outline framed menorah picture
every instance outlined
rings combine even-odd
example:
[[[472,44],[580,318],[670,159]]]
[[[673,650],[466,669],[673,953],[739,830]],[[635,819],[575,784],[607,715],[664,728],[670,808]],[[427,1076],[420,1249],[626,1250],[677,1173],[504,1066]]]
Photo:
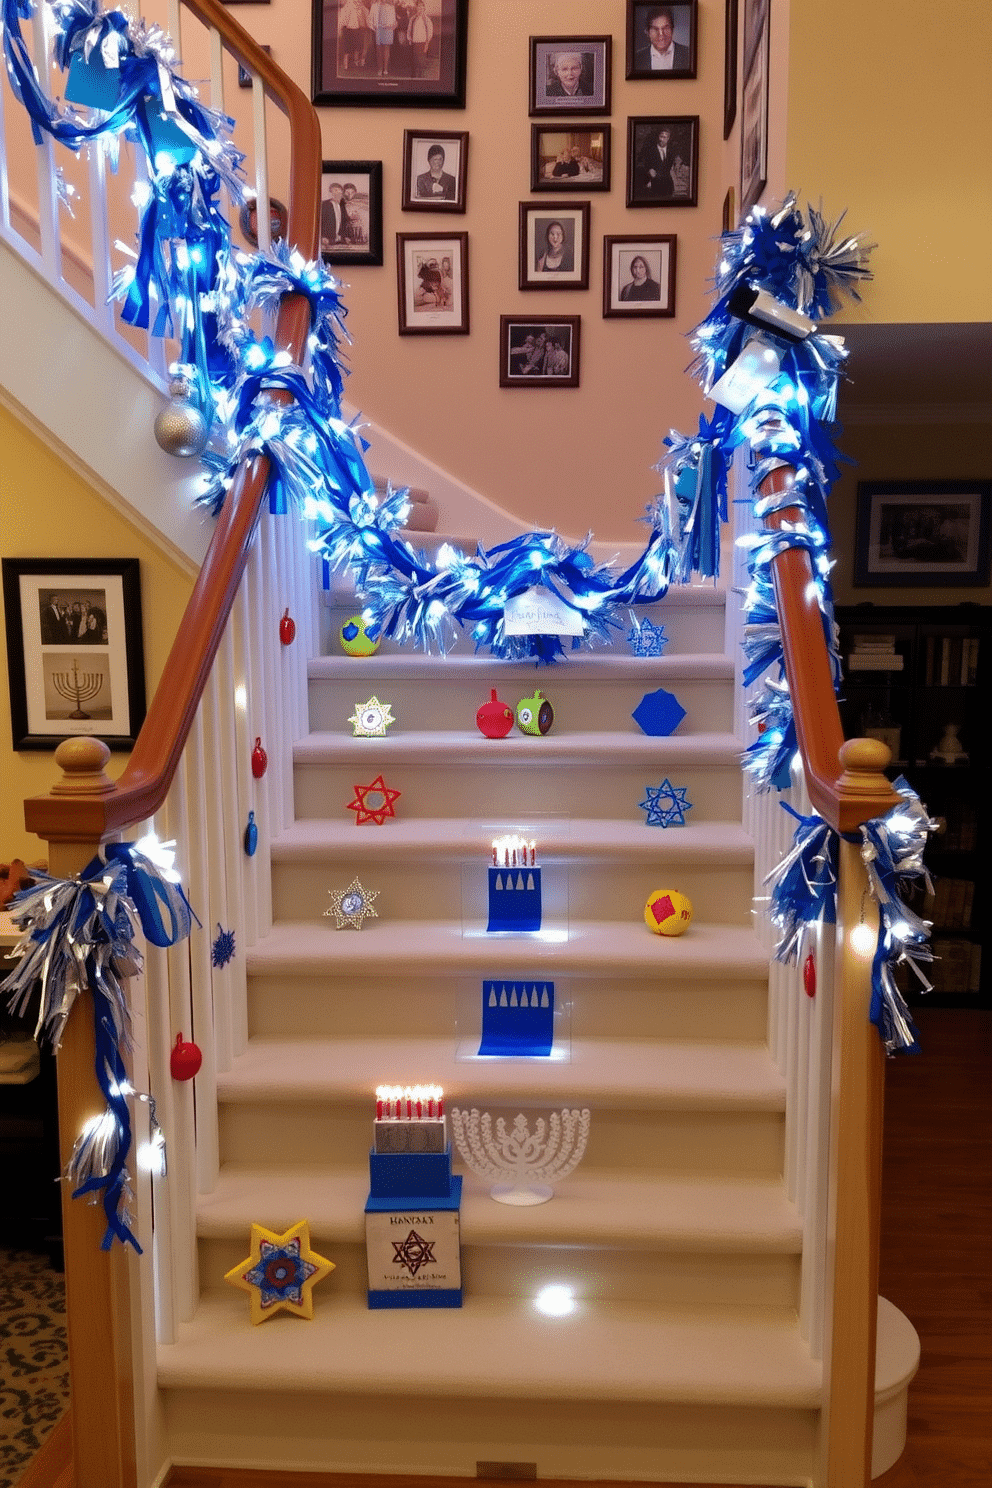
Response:
[[[139,570],[138,559],[4,558],[2,564],[13,745],[15,750],[52,750],[65,738],[80,735],[97,736],[113,750],[131,750],[146,713]]]

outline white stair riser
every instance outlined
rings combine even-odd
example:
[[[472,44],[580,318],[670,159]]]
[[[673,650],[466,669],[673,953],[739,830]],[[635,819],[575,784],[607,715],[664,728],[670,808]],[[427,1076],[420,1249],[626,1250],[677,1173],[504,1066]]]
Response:
[[[798,1305],[799,1259],[798,1255],[639,1251],[546,1246],[501,1246],[473,1244],[470,1231],[463,1218],[461,1255],[463,1288],[472,1297],[534,1297],[546,1284],[570,1285],[577,1299],[702,1307],[723,1305],[788,1307]],[[369,1286],[364,1241],[350,1242],[324,1236],[311,1225],[312,1247],[335,1264],[335,1271],[318,1293],[318,1306],[324,1296],[347,1292],[360,1296]],[[222,1239],[199,1239],[201,1287],[212,1289],[222,1288],[224,1276],[248,1254],[249,1238],[247,1226],[244,1235]],[[253,1221],[276,1229],[263,1209]]]
[[[735,868],[614,863],[609,865],[574,860],[567,864],[543,859],[543,905],[547,916],[564,910],[577,930],[582,919],[609,920],[629,924],[631,935],[651,934],[643,922],[643,908],[649,894],[660,887],[676,888],[690,897],[695,918],[708,924],[751,924],[750,892],[751,876],[746,867]],[[380,894],[375,906],[381,913],[434,922],[439,916],[473,922],[486,908],[480,896],[486,889],[486,868],[483,862],[475,876],[460,863],[433,860],[426,864],[364,863],[357,840],[354,856],[319,866],[276,864],[273,869],[273,915],[283,921],[321,918],[329,905],[328,889],[345,886],[356,873]],[[381,830],[373,825],[356,829],[356,838]]]
[[[304,1026],[313,1037],[432,1037],[440,1025],[462,1036],[478,1030],[482,977],[450,976],[440,969],[429,978],[341,979],[311,976],[249,977],[249,1023],[255,1037],[296,1036]],[[717,1035],[722,1039],[759,1042],[765,1034],[767,990],[765,982],[726,983],[697,981],[688,995],[684,986],[658,980],[599,980],[566,975],[554,978],[559,1006],[570,1004],[567,1022],[573,1039],[610,1037],[619,1026],[643,1038],[696,1040]],[[497,957],[491,975],[501,974]]]
[[[722,602],[699,604],[679,604],[676,600],[662,604],[637,607],[637,620],[648,618],[653,626],[664,625],[668,642],[663,653],[667,656],[692,653],[717,653],[723,651],[725,643],[725,615],[721,597],[713,596]],[[331,656],[342,655],[339,638],[340,627],[361,608],[356,599],[353,603],[330,603],[322,606],[323,652]],[[457,629],[446,654],[475,655],[475,646],[468,631]],[[382,641],[379,654],[414,654],[415,648],[388,640]],[[626,638],[632,624],[626,616],[617,644],[620,656],[629,653],[629,644]],[[550,667],[541,667],[541,674],[550,677],[564,670],[569,664],[567,659]],[[491,659],[494,674],[506,663]],[[567,649],[570,643],[567,638],[562,642]],[[480,655],[480,663],[485,662],[487,657]]]
[[[313,731],[353,732],[348,721],[357,704],[373,694],[391,705],[396,722],[391,730],[470,730],[476,727],[475,718],[479,706],[489,700],[491,688],[497,687],[499,699],[515,711],[517,703],[540,689],[550,702],[555,716],[552,731],[544,739],[552,756],[556,736],[574,731],[601,731],[640,735],[641,731],[631,715],[646,693],[662,688],[674,695],[687,714],[678,727],[679,736],[702,732],[726,732],[732,727],[732,691],[725,680],[684,678],[667,681],[651,675],[648,661],[643,682],[579,681],[535,672],[530,679],[502,683],[496,671],[440,684],[412,678],[385,678],[378,682],[373,662],[356,662],[355,681],[310,681],[310,726]],[[498,762],[501,740],[490,740],[492,759]]]
[[[518,772],[496,769],[486,772],[471,764],[390,763],[388,740],[385,748],[369,748],[366,764],[297,764],[295,771],[296,818],[344,818],[356,784],[368,784],[381,772],[388,786],[404,793],[395,810],[411,818],[478,817],[484,838],[487,824],[502,823],[505,831],[530,817],[566,815],[645,822],[639,803],[646,798],[646,788],[669,778],[674,786],[686,790],[692,809],[687,821],[740,821],[742,784],[739,768],[727,766],[696,767],[667,763],[661,749],[653,769],[649,763],[585,764],[565,768],[550,755],[547,764]]]
[[[282,1392],[275,1377],[255,1392],[217,1389],[165,1390],[165,1430],[174,1461],[334,1472],[387,1473],[475,1477],[478,1461],[535,1462],[539,1478],[597,1478],[605,1480],[799,1484],[809,1482],[813,1471],[817,1413],[809,1409],[744,1405],[572,1400],[551,1394],[558,1381],[549,1381],[549,1397],[524,1400],[452,1400],[436,1397],[395,1398],[376,1391],[373,1378],[367,1395],[320,1394],[298,1386]],[[430,1376],[430,1357],[410,1358],[410,1372]],[[561,1376],[566,1380],[572,1366],[564,1331]],[[391,1347],[387,1313],[382,1326],[383,1350]],[[452,1348],[457,1349],[458,1320],[452,1324]]]
[[[591,1167],[734,1176],[745,1174],[774,1176],[781,1172],[784,1119],[780,1112],[757,1110],[619,1110],[593,1106],[590,1136],[583,1163]],[[282,1162],[317,1167],[322,1163],[363,1168],[369,1152],[373,1090],[366,1102],[282,1102],[222,1103],[219,1109],[220,1161],[274,1166]],[[466,1064],[464,1085],[445,1092],[450,1105],[477,1106],[508,1116],[534,1108],[546,1114],[554,1101],[510,1104],[486,1098],[484,1064]],[[382,1069],[382,1083],[430,1082],[433,1072]],[[576,1086],[581,1090],[581,1074],[575,1067]],[[566,1101],[577,1106],[583,1098],[579,1095]]]

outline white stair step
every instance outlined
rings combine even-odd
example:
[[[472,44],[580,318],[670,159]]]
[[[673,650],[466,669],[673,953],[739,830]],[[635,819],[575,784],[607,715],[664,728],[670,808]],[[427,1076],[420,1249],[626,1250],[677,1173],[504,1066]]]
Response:
[[[448,1107],[478,1101],[549,1106],[564,1102],[613,1109],[775,1111],[784,1110],[785,1084],[764,1045],[710,1043],[665,1045],[646,1041],[603,1040],[573,1043],[571,1061],[455,1061],[451,1039],[306,1040],[251,1039],[230,1070],[217,1074],[218,1100],[222,1103],[242,1102],[365,1101],[371,1112],[377,1084],[441,1083]]]
[[[621,1170],[588,1172],[581,1166],[557,1188],[553,1201],[527,1210],[493,1202],[481,1180],[470,1174],[465,1177],[461,1218],[463,1244],[506,1246],[546,1245],[599,1246],[632,1251],[799,1253],[802,1225],[780,1182],[665,1177],[647,1178]],[[228,1163],[222,1168],[214,1191],[197,1200],[197,1234],[206,1239],[245,1238],[253,1221],[283,1232],[303,1216],[309,1220],[314,1243],[365,1243],[364,1207],[369,1187],[368,1170],[323,1169],[317,1180],[312,1169],[284,1167],[259,1168]]]
[[[361,931],[332,929],[331,922],[278,923],[246,953],[248,975],[280,974],[379,977],[409,974],[413,968],[427,974],[537,975],[608,975],[616,979],[647,976],[661,982],[726,981],[767,978],[768,959],[752,929],[694,923],[682,937],[667,938],[651,935],[640,916],[629,925],[583,921],[570,926],[567,941],[544,938],[498,938],[463,934],[461,921],[428,922],[385,919],[367,921]]]
[[[821,1367],[808,1356],[791,1309],[732,1308],[668,1309],[582,1303],[567,1317],[548,1319],[523,1299],[468,1298],[457,1314],[427,1309],[371,1311],[357,1298],[335,1294],[333,1273],[317,1290],[314,1320],[305,1326],[247,1326],[247,1300],[234,1292],[205,1294],[192,1321],[179,1325],[176,1342],[157,1348],[159,1384],[165,1389],[251,1391],[264,1384],[265,1393],[367,1393],[372,1386],[380,1397],[570,1400],[814,1408],[820,1403]]]
[[[740,770],[741,746],[732,734],[717,731],[656,737],[643,734],[632,724],[631,731],[581,731],[538,737],[527,736],[515,730],[502,740],[485,739],[477,730],[407,730],[395,725],[383,737],[354,737],[351,732],[316,730],[293,745],[296,765],[367,762],[430,764],[434,766],[469,765],[477,771],[494,764],[548,767],[560,772],[565,765],[635,763],[643,769],[692,764],[697,768]]]
[[[352,730],[347,721],[356,704],[372,694],[389,703],[397,721],[392,730],[473,729],[477,710],[496,688],[500,700],[514,709],[519,701],[539,690],[551,703],[556,718],[550,735],[538,741],[553,747],[569,733],[601,730],[626,735],[640,732],[631,715],[645,694],[662,688],[674,695],[687,714],[678,726],[680,735],[725,730],[731,727],[733,663],[723,655],[668,657],[652,660],[621,656],[614,663],[609,654],[583,657],[551,672],[530,665],[484,666],[476,657],[452,655],[440,661],[411,654],[365,658],[327,657],[313,659],[310,665],[310,727],[316,731]],[[505,741],[484,740],[480,732],[478,738],[492,749]]]

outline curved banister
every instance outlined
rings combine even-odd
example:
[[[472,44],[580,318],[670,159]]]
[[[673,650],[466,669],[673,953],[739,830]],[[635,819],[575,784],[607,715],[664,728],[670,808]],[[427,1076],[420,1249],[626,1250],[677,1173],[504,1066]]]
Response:
[[[821,817],[839,832],[850,833],[865,821],[886,814],[899,799],[882,771],[889,751],[875,741],[856,741],[869,749],[853,749],[845,745],[809,552],[801,547],[790,547],[773,557],[772,568],[788,686],[810,800]],[[786,495],[794,485],[796,471],[784,463],[766,476],[757,489],[762,497]],[[799,508],[785,508],[769,514],[764,521],[768,530],[780,530],[802,520]]]
[[[167,795],[241,581],[269,477],[269,459],[258,455],[240,466],[219,516],[214,534],[148,712],[126,767],[110,790],[41,796],[24,801],[27,829],[50,841],[96,841],[144,820],[159,808]],[[308,98],[289,80],[217,0],[181,0],[193,15],[219,32],[226,50],[261,78],[267,95],[287,115],[291,130],[288,239],[309,261],[317,256],[319,237],[321,146],[319,120]],[[295,362],[303,361],[310,324],[309,304],[301,295],[287,295],[280,304],[275,336],[277,346],[288,351]],[[290,395],[278,389],[269,395],[275,400],[290,401]]]

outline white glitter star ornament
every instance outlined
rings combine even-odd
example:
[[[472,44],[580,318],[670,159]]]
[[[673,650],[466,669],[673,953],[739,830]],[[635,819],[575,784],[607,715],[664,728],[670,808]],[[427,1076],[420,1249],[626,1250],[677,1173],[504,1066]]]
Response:
[[[373,696],[364,703],[356,703],[354,713],[350,716],[348,721],[353,724],[353,733],[355,737],[385,736],[387,729],[395,721],[389,702],[381,703],[377,697]]]
[[[335,929],[350,928],[361,930],[365,918],[378,918],[377,912],[373,907],[373,901],[378,897],[379,891],[365,889],[357,877],[344,889],[328,891],[331,899],[331,905],[324,913],[325,917],[335,917]]]

